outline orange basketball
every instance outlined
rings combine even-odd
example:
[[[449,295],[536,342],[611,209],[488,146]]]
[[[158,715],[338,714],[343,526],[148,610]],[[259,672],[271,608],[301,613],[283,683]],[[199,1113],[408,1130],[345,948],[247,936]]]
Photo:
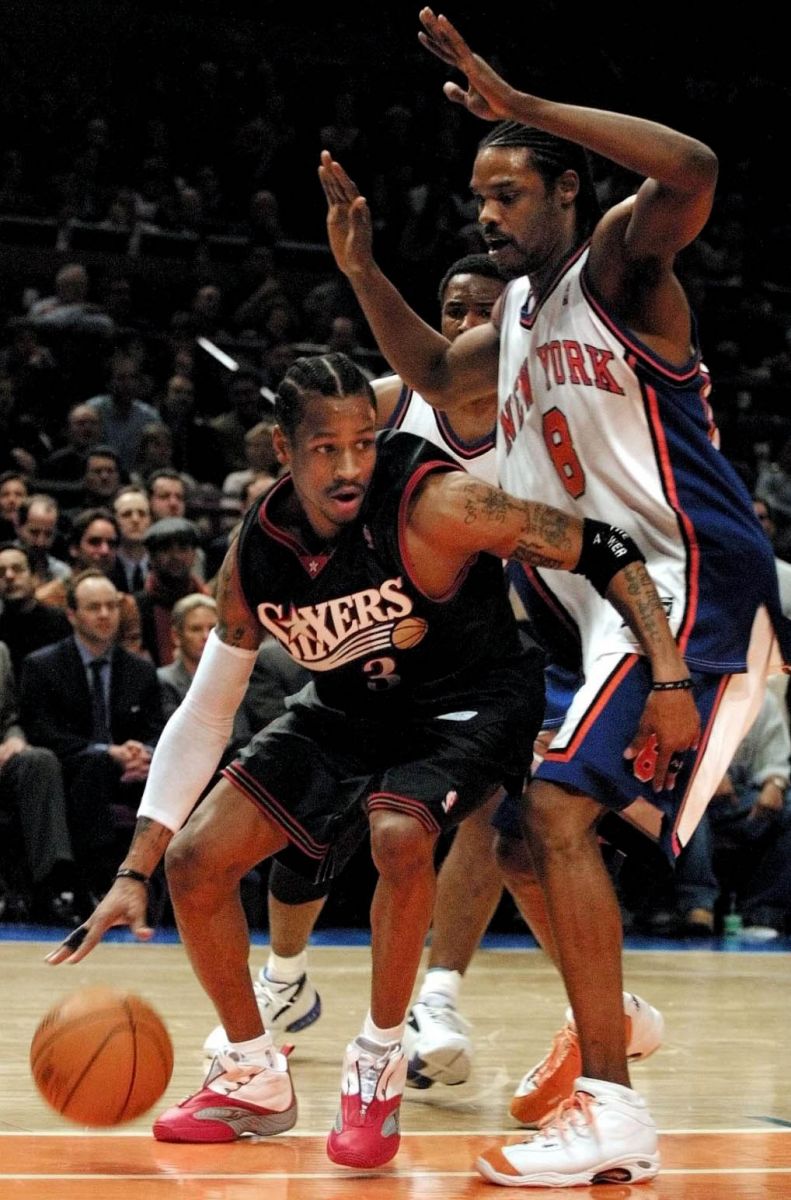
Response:
[[[34,1082],[45,1101],[62,1116],[77,1123],[93,1126],[115,1126],[132,1120],[149,1110],[164,1093],[173,1071],[173,1048],[169,1033],[159,1014],[141,997],[104,987],[87,987],[62,998],[42,1019],[31,1042],[30,1061]]]
[[[417,645],[423,638],[427,632],[428,624],[424,619],[417,617],[404,617],[393,628],[391,637],[393,645],[400,649],[408,649]]]

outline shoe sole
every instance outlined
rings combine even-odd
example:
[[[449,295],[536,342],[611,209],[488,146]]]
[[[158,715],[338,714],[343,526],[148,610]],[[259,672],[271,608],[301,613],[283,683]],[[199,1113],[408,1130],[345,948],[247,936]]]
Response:
[[[457,1086],[467,1081],[471,1070],[471,1057],[466,1049],[453,1050],[449,1049],[425,1056],[413,1055],[409,1061],[407,1071],[407,1086],[419,1089],[426,1089],[436,1083],[441,1083],[447,1086]]]
[[[288,1131],[295,1125],[297,1118],[297,1102],[282,1112],[263,1115],[232,1109],[233,1117],[228,1115],[228,1106],[218,1104],[216,1109],[203,1109],[202,1116],[193,1116],[194,1128],[183,1132],[159,1121],[154,1122],[153,1131],[156,1141],[193,1144],[204,1143],[218,1144],[238,1140],[244,1135],[271,1136]],[[210,1127],[201,1128],[201,1119],[223,1126],[228,1132],[228,1136],[212,1136]]]
[[[660,1159],[658,1154],[618,1156],[592,1169],[576,1172],[541,1171],[526,1175],[511,1175],[496,1171],[485,1157],[477,1158],[475,1165],[480,1174],[490,1182],[508,1187],[566,1187],[607,1183],[620,1184],[636,1183],[654,1178],[659,1171]]]
[[[383,1147],[381,1155],[369,1155],[357,1154],[350,1152],[350,1148],[342,1145],[337,1145],[334,1139],[335,1135],[331,1132],[327,1139],[326,1152],[329,1159],[337,1165],[360,1169],[371,1169],[380,1167],[388,1163],[397,1155],[400,1145],[400,1136],[394,1136],[391,1140],[396,1143],[392,1147],[389,1142]]]

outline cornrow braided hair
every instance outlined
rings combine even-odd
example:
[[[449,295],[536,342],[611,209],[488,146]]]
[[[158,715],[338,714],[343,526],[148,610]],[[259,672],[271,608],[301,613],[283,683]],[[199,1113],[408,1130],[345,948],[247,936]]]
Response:
[[[602,213],[594,185],[588,153],[582,146],[539,129],[512,121],[504,121],[496,125],[479,143],[478,150],[490,147],[504,147],[523,148],[529,150],[532,164],[548,185],[552,183],[565,171],[571,168],[578,176],[580,185],[576,200],[577,226],[578,233],[585,237],[591,234]]]
[[[375,394],[366,376],[350,357],[342,353],[335,352],[322,355],[300,357],[289,368],[278,387],[275,399],[275,418],[287,437],[292,438],[304,414],[306,395],[311,393],[331,397],[343,397],[353,395],[366,395],[375,411],[376,405]]]

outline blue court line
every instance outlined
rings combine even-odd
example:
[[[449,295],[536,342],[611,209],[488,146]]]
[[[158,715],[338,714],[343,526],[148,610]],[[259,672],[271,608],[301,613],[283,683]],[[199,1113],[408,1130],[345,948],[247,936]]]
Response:
[[[624,948],[628,950],[651,951],[694,951],[705,950],[729,953],[791,953],[791,936],[781,936],[770,942],[754,942],[740,937],[666,938],[629,933],[624,940]],[[0,942],[61,941],[69,932],[60,927],[28,924],[0,922]],[[370,946],[370,931],[364,928],[319,928],[311,935],[310,946]],[[500,950],[535,950],[536,942],[527,933],[489,933],[483,937],[482,948]],[[164,927],[157,930],[152,940],[153,944],[178,944],[180,940],[176,928]],[[132,935],[126,929],[111,929],[105,935],[104,942],[137,944]],[[256,945],[269,945],[268,933],[264,930],[253,930],[251,936],[251,944]]]

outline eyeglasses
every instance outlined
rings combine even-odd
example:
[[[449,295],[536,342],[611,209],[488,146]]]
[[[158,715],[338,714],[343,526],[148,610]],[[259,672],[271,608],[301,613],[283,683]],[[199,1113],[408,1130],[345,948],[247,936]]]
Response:
[[[105,544],[111,548],[117,548],[119,544],[118,538],[110,538],[98,536],[93,536],[85,539],[86,543],[91,546],[97,546]]]

